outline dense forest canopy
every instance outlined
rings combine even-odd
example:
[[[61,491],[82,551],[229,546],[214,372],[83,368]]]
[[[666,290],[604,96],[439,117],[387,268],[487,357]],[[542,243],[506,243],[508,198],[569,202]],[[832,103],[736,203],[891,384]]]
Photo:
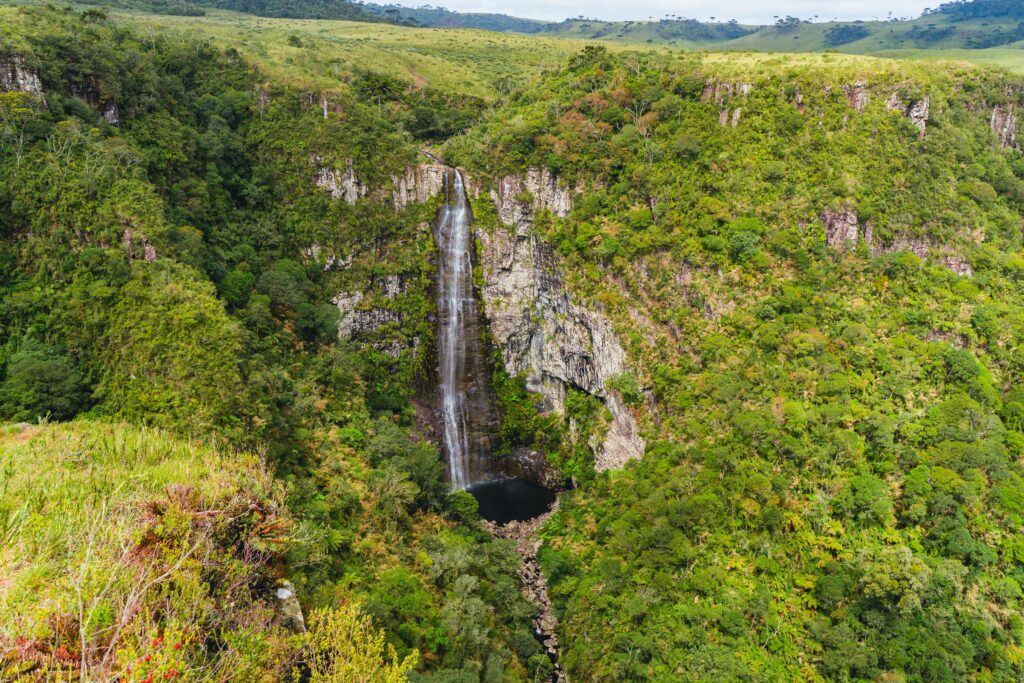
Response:
[[[1024,162],[1018,150],[1001,150],[989,127],[991,114],[1016,87],[993,73],[951,70],[916,70],[826,58],[809,63],[707,64],[699,58],[616,57],[593,48],[567,67],[517,94],[501,113],[448,144],[449,157],[481,173],[535,165],[556,169],[582,192],[568,220],[538,221],[537,230],[559,250],[576,288],[610,313],[639,363],[636,386],[648,388],[658,405],[647,454],[639,466],[569,494],[540,554],[564,625],[564,658],[569,671],[583,680],[756,679],[959,681],[972,676],[1008,681],[1020,678],[1018,497],[1022,480],[1018,379],[1022,370],[1019,261]],[[931,111],[924,133],[889,102],[920,103],[927,98]],[[838,214],[853,229],[838,240],[829,235]]]

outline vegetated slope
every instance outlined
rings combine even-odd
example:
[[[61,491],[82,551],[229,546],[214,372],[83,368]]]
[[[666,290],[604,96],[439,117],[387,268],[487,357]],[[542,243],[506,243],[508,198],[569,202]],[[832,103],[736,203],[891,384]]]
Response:
[[[390,23],[404,23],[402,19],[385,12],[368,11],[362,4],[343,0],[302,0],[289,2],[281,0],[114,0],[110,2],[100,2],[96,0],[86,0],[80,4],[129,9],[178,16],[205,16],[207,9],[235,11],[263,17],[321,19]]]
[[[284,558],[293,524],[283,508],[282,489],[253,457],[195,446],[159,431],[119,423],[81,422],[51,426],[5,428],[0,435],[0,464],[4,493],[0,507],[4,543],[0,549],[4,580],[0,588],[0,675],[6,680],[29,680],[39,671],[53,675],[71,666],[99,678],[117,670],[137,681],[152,673],[169,680],[194,666],[212,672],[214,665],[255,681],[275,671],[282,676],[299,656],[294,635],[275,619],[273,591],[284,576]],[[216,643],[221,650],[214,658],[204,653],[204,641]]]
[[[567,494],[540,555],[561,622],[562,661],[574,680],[1020,680],[1023,631],[1020,523],[1024,517],[1024,401],[1018,381],[1022,368],[1024,260],[1020,227],[1024,200],[1024,158],[1017,149],[1003,149],[989,123],[1020,108],[1024,82],[971,67],[827,56],[613,56],[594,48],[574,59],[568,67],[519,93],[480,128],[447,143],[447,157],[486,177],[546,166],[581,191],[567,220],[540,216],[534,229],[561,253],[561,269],[578,295],[607,311],[625,341],[637,374],[617,386],[647,419],[645,459]]]
[[[388,16],[423,27],[448,28],[472,28],[503,32],[513,32],[531,34],[542,30],[550,22],[516,17],[504,14],[471,12],[455,12],[445,8],[426,5],[419,7],[412,7],[390,4],[363,3],[361,7],[366,11]]]
[[[1008,18],[959,21],[942,13],[905,21],[868,21],[840,23],[832,22],[815,23],[795,20],[761,28],[756,32],[716,46],[727,49],[771,50],[781,52],[822,51],[829,49],[852,53],[871,54],[884,50],[899,49],[983,49],[1011,44],[1024,40],[1024,30],[1019,27],[1021,20]]]
[[[147,654],[200,680],[220,680],[237,670],[238,680],[279,680],[295,674],[330,681],[314,665],[381,659],[379,642],[357,653],[350,633],[385,633],[400,660],[413,655],[419,681],[540,676],[552,666],[529,631],[532,608],[521,595],[513,547],[478,530],[472,497],[448,494],[439,454],[419,436],[410,399],[425,386],[432,356],[431,237],[420,227],[437,210],[435,205],[391,201],[396,181],[416,159],[416,148],[463,126],[476,115],[476,100],[444,97],[370,74],[339,80],[331,93],[267,84],[237,53],[151,32],[143,36],[90,10],[2,9],[0,121],[0,420],[79,419],[73,426],[9,434],[0,445],[0,531],[5,539],[70,533],[90,522],[60,518],[75,503],[84,513],[99,510],[106,495],[118,526],[94,531],[102,552],[88,568],[80,599],[97,610],[85,626],[61,554],[36,556],[3,543],[0,589],[13,620],[2,619],[3,677],[41,665],[77,678],[83,666],[106,676],[121,671],[121,645],[164,636]],[[132,585],[105,589],[106,579],[147,580],[152,575],[118,567],[118,554],[150,529],[162,537],[142,550],[155,553],[152,569],[174,568],[185,547],[200,540],[203,556],[189,555],[151,602],[124,597]],[[305,641],[283,636],[265,610],[273,602],[274,580],[287,575],[308,612],[323,607]],[[237,517],[231,499],[264,498],[263,481],[245,456],[211,454],[257,451],[283,488],[269,499],[293,522],[283,529],[248,507],[221,535],[221,520]],[[357,288],[367,292],[357,311],[373,321],[356,339],[339,339],[338,293]],[[251,622],[219,603],[239,591]],[[54,546],[77,562],[88,539]],[[55,575],[51,594],[31,577]],[[171,433],[136,432],[144,424]],[[243,491],[234,476],[254,478]],[[128,420],[134,427],[88,420]],[[124,487],[111,472],[123,467]]]
[[[689,47],[731,40],[752,32],[756,28],[743,26],[734,21],[716,23],[680,18],[664,18],[659,20],[610,22],[594,19],[572,18],[561,22],[548,24],[542,29],[546,33],[570,37],[616,41],[638,44],[651,43],[666,43],[677,46]]]
[[[224,49],[234,49],[257,66],[271,81],[292,83],[310,89],[331,89],[351,74],[367,70],[451,95],[463,94],[491,99],[546,68],[555,68],[586,45],[588,41],[463,29],[429,29],[357,22],[267,19],[236,13],[209,11],[202,18],[130,13],[118,14],[118,18],[138,26],[142,31],[157,31],[208,39]]]

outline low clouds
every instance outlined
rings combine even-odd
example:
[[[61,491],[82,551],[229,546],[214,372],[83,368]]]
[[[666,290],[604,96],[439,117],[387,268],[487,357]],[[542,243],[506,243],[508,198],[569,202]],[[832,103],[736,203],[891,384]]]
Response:
[[[664,18],[666,14],[707,20],[712,16],[721,21],[736,19],[742,23],[771,24],[774,16],[793,15],[805,20],[817,16],[817,21],[887,18],[890,11],[895,16],[918,16],[924,8],[941,4],[942,0],[857,0],[845,2],[814,0],[787,0],[770,3],[759,0],[733,0],[726,4],[718,0],[640,0],[628,3],[615,0],[434,0],[434,4],[456,11],[499,13],[522,17],[555,20],[582,15],[591,18],[613,20],[643,20]],[[425,3],[414,0],[402,0],[399,4],[417,7]]]

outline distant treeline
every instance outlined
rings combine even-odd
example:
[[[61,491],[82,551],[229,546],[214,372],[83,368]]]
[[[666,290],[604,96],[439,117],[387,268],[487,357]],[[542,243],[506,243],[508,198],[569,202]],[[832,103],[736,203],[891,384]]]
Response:
[[[955,21],[963,21],[980,18],[1009,17],[1017,17],[1024,18],[1024,3],[1019,0],[956,0],[958,1],[944,3],[930,13],[950,15]]]

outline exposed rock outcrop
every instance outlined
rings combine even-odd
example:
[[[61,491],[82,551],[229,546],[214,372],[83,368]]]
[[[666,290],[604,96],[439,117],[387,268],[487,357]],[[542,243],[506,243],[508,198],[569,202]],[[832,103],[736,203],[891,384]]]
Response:
[[[384,306],[372,306],[372,298],[362,291],[352,291],[338,294],[331,301],[339,308],[338,338],[343,341],[352,339],[373,341],[373,334],[388,324],[401,325],[403,321],[400,312]],[[405,279],[397,275],[384,276],[384,278],[376,284],[388,301],[393,301],[407,292],[408,284]],[[397,341],[375,340],[374,347],[395,359],[400,355],[405,346]],[[418,339],[413,339],[414,348],[418,343]]]
[[[149,263],[156,261],[157,256],[155,248],[144,234],[134,231],[130,228],[125,228],[122,234],[122,241],[127,256],[129,260],[143,260]]]
[[[900,112],[904,116],[919,130],[919,136],[922,137],[925,135],[927,124],[930,114],[930,98],[926,96],[919,100],[908,103],[904,102],[898,93],[893,93],[886,102],[887,110]]]
[[[996,135],[1000,145],[1005,148],[1016,147],[1017,123],[1017,108],[1013,103],[1002,106],[997,106],[993,108],[990,123],[991,128]]]
[[[533,214],[537,210],[546,210],[559,217],[567,216],[572,207],[572,198],[576,190],[560,186],[556,177],[547,169],[534,169],[528,170],[524,176],[513,175],[500,178],[491,195],[501,221],[507,225],[516,225],[523,220],[532,225]]]
[[[720,111],[718,121],[720,126],[725,127],[731,124],[732,128],[738,127],[741,118],[742,112],[741,108],[735,108],[730,116],[730,109],[727,108]]]
[[[858,81],[851,85],[846,85],[842,86],[842,90],[847,98],[849,105],[857,111],[862,112],[866,107],[870,99],[870,94],[866,84],[862,81]]]
[[[518,448],[510,457],[503,460],[500,464],[501,472],[506,476],[517,479],[523,479],[534,482],[552,490],[560,490],[564,485],[564,480],[562,475],[548,460],[545,453],[527,448]]]
[[[42,96],[43,92],[41,82],[37,74],[28,68],[22,56],[15,56],[5,61],[0,61],[0,92],[9,92],[14,91],[25,92],[37,96]]]
[[[120,113],[115,102],[108,102],[104,107],[102,111],[102,116],[107,123],[113,125],[119,125],[121,121]]]
[[[904,251],[912,253],[926,262],[934,254],[934,262],[963,277],[971,277],[974,273],[973,268],[967,260],[953,249],[950,245],[942,244],[937,244],[923,236],[900,235],[888,244],[872,245],[872,255],[877,256]]]
[[[493,339],[510,374],[524,376],[527,388],[543,397],[546,409],[563,412],[568,388],[576,388],[603,399],[613,418],[604,441],[595,451],[595,465],[598,471],[622,467],[629,459],[642,457],[644,446],[632,414],[617,395],[607,389],[608,381],[626,371],[625,354],[607,318],[573,303],[556,271],[552,249],[535,236],[532,229],[535,209],[545,208],[560,216],[569,213],[572,198],[549,173],[533,171],[524,178],[503,178],[493,196],[503,226],[490,233],[479,231],[484,273],[483,295]],[[522,194],[524,187],[533,195],[529,198]]]
[[[274,594],[276,602],[277,621],[294,633],[304,633],[306,629],[304,617],[296,592],[290,581],[284,580],[276,588]]]
[[[368,191],[367,187],[360,182],[355,172],[352,160],[347,160],[344,170],[340,171],[324,166],[322,158],[314,155],[313,160],[318,166],[314,180],[315,185],[325,190],[332,198],[343,199],[349,204],[354,204],[360,199],[366,196]]]
[[[753,88],[752,84],[748,83],[740,83],[736,84],[718,81],[717,79],[713,79],[706,84],[702,94],[701,101],[705,103],[712,102],[720,104],[728,99],[735,97],[746,97],[752,92]]]
[[[440,164],[419,164],[407,167],[403,176],[393,175],[391,179],[394,185],[393,196],[393,202],[396,210],[403,210],[408,204],[425,202],[442,191],[444,187],[444,181],[449,169],[445,166]]]
[[[309,262],[320,263],[324,271],[341,270],[345,270],[351,266],[353,261],[353,255],[351,254],[343,258],[338,256],[330,250],[325,250],[325,248],[320,242],[315,242],[303,249],[304,262]]]
[[[843,251],[854,248],[862,237],[859,230],[857,213],[851,206],[845,205],[836,209],[826,208],[822,215],[827,246]]]
[[[968,261],[961,256],[954,254],[944,254],[939,257],[939,262],[954,273],[963,277],[970,277],[974,275],[973,268]]]

